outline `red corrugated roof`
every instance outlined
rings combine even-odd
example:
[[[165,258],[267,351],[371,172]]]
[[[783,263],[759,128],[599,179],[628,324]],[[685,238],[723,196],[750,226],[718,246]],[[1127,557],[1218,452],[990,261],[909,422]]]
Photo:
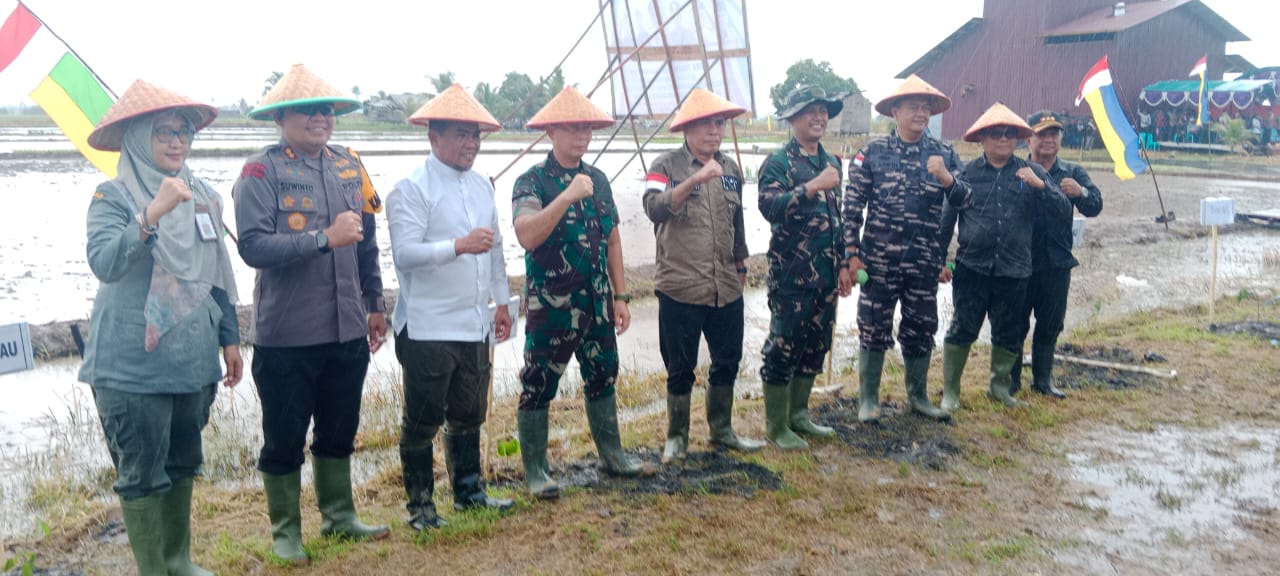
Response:
[[[1250,40],[1247,36],[1199,0],[1159,0],[1161,1],[1125,2],[1125,15],[1114,16],[1114,5],[1099,10],[1044,33],[1044,37],[1058,37],[1120,32],[1152,20],[1176,10],[1184,8],[1192,12],[1194,16],[1205,21],[1210,27],[1217,31],[1229,42]]]

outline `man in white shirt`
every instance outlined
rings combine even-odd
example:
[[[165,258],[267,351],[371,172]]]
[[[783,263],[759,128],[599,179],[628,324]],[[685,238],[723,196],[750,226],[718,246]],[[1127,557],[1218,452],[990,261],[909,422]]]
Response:
[[[486,418],[490,377],[490,345],[508,338],[512,324],[507,308],[509,292],[492,182],[472,169],[479,148],[481,131],[498,131],[501,125],[461,87],[455,84],[412,114],[410,123],[427,126],[432,154],[407,178],[398,182],[386,201],[394,264],[401,288],[392,318],[396,355],[403,368],[404,414],[400,448],[410,527],[420,531],[443,526],[433,503],[434,478],[432,441],[440,426],[445,424],[444,444],[455,509],[488,508],[507,510],[513,506],[512,500],[491,498],[485,493],[480,461],[480,428]],[[490,302],[496,303],[496,313],[488,311]]]

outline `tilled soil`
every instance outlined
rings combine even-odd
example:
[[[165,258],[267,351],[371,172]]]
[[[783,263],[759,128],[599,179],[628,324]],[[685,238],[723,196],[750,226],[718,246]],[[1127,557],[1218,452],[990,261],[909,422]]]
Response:
[[[660,456],[656,451],[645,448],[627,451],[656,469],[656,474],[635,478],[617,478],[601,471],[595,458],[576,460],[552,471],[552,475],[562,487],[574,487],[635,495],[674,494],[684,493],[731,494],[749,498],[761,490],[773,492],[783,488],[783,478],[780,474],[760,465],[741,461],[722,451],[691,451],[683,463],[663,465],[659,464]],[[523,487],[522,479],[517,478],[504,482],[518,489]]]
[[[951,426],[910,413],[907,407],[888,402],[882,403],[880,421],[876,424],[861,424],[857,418],[857,400],[846,397],[839,397],[814,409],[811,414],[815,422],[834,428],[839,439],[859,456],[885,459],[935,470],[946,470],[952,458],[962,453],[961,445],[953,438]]]

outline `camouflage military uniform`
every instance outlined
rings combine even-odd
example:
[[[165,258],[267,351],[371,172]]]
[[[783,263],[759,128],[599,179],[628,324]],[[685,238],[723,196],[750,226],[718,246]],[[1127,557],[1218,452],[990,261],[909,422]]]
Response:
[[[894,130],[890,135],[870,141],[851,162],[843,205],[844,243],[850,250],[846,257],[859,257],[866,270],[869,280],[859,289],[858,324],[862,348],[881,353],[893,347],[893,319],[898,302],[903,303],[898,339],[902,345],[904,356],[921,357],[931,353],[938,325],[936,291],[945,252],[938,242],[938,230],[944,202],[963,207],[969,200],[970,188],[963,178],[963,165],[951,145],[925,135],[917,143],[904,142]],[[927,170],[928,157],[941,156],[956,182],[946,190]],[[867,211],[865,232],[861,233],[864,220],[864,207]]]
[[[763,347],[762,379],[766,384],[787,385],[794,375],[812,376],[821,373],[824,356],[829,348],[834,322],[839,267],[844,265],[843,247],[837,248],[842,240],[838,188],[817,192],[811,200],[805,196],[804,185],[829,166],[841,171],[840,161],[819,145],[817,156],[807,156],[794,137],[784,149],[768,157],[760,168],[758,205],[765,218],[771,223],[768,287],[771,316],[770,333]]]
[[[613,320],[613,299],[607,271],[607,241],[619,219],[607,175],[584,162],[572,170],[561,167],[550,152],[545,161],[532,167],[517,179],[513,195],[513,220],[523,215],[535,214],[565,190],[574,177],[581,173],[591,177],[595,194],[570,206],[547,240],[525,255],[527,316],[524,367],[520,373],[522,388],[519,410],[544,410],[555,396],[559,381],[570,357],[577,355],[588,400],[611,395],[619,364]]]

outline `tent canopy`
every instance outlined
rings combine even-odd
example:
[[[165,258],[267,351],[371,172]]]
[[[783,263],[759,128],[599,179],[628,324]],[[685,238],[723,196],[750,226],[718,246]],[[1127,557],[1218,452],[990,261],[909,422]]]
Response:
[[[1206,87],[1211,106],[1217,108],[1235,107],[1239,109],[1245,109],[1275,96],[1271,80],[1237,80],[1228,81],[1208,81]],[[1200,81],[1196,79],[1163,81],[1145,87],[1141,94],[1142,102],[1150,106],[1165,104],[1176,107],[1186,104],[1197,105],[1199,100]]]

